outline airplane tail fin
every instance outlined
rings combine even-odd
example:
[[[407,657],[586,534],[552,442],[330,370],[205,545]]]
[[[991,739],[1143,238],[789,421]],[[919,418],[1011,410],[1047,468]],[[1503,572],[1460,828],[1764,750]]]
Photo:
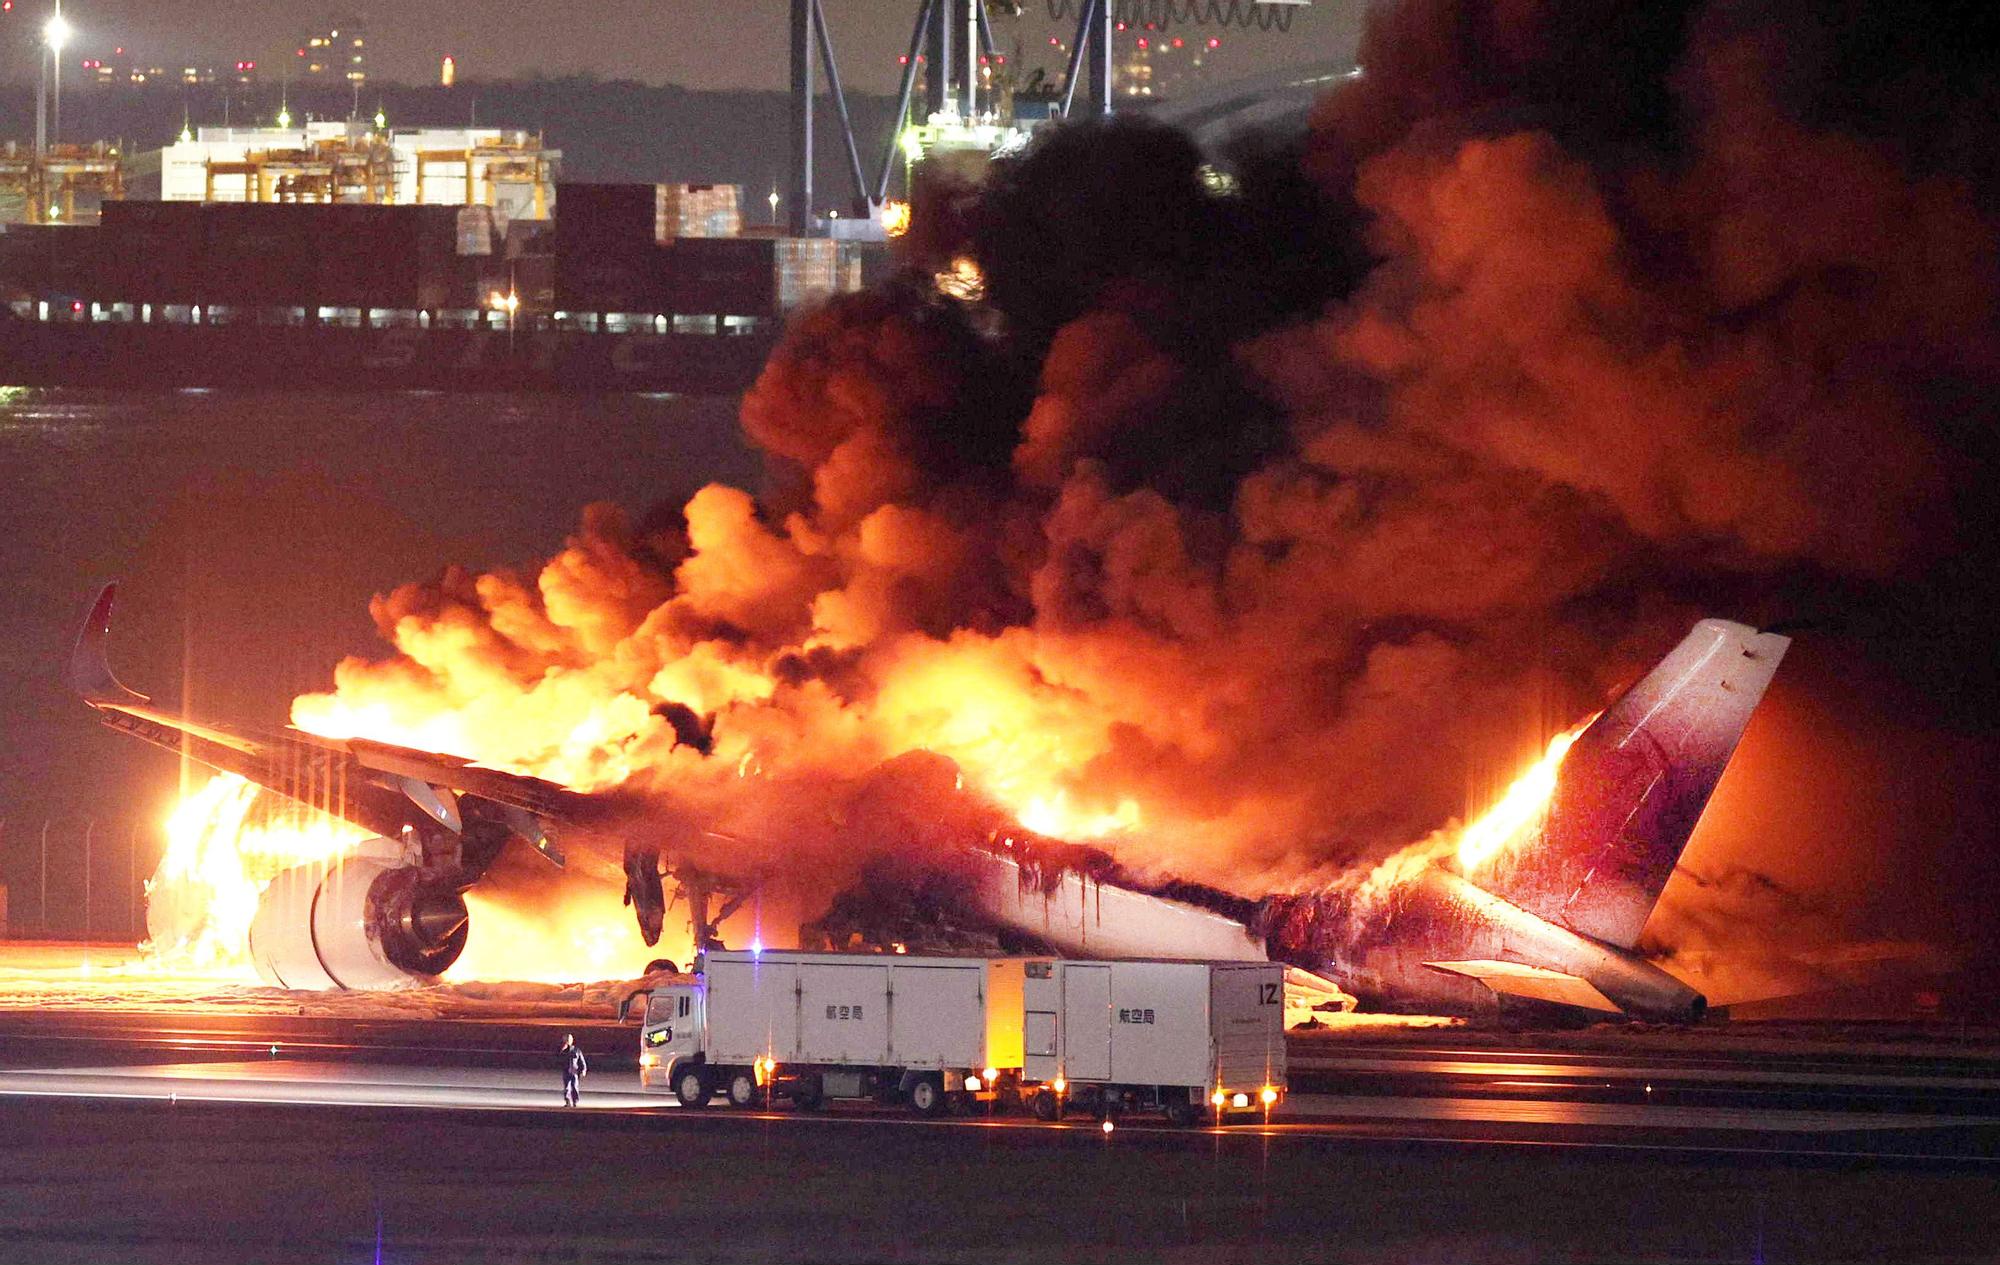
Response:
[[[1493,875],[1478,876],[1479,886],[1532,913],[1614,947],[1632,948],[1790,642],[1788,638],[1727,621],[1703,619],[1672,652],[1579,735],[1564,760],[1540,839],[1499,863]]]

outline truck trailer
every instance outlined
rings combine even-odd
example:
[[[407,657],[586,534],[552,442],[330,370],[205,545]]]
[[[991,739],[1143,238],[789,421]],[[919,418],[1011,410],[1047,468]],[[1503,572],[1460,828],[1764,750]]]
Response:
[[[833,1098],[905,1103],[921,1115],[937,1115],[949,1107],[1015,1093],[1022,1065],[1023,967],[1021,960],[761,950],[711,950],[698,958],[693,977],[650,990],[641,1034],[640,1083],[647,1089],[670,1091],[688,1108],[705,1107],[720,1092],[736,1107],[755,1107],[779,1096],[810,1110]]]
[[[1069,1109],[1094,1111],[1107,1119],[1124,1109],[1160,1110],[1176,1124],[1192,1124],[1209,1112],[1219,1123],[1232,1112],[1268,1112],[1283,1098],[1286,1087],[1283,965],[1271,962],[1029,959],[1023,965],[1023,1086],[1039,1118],[1052,1121]]]

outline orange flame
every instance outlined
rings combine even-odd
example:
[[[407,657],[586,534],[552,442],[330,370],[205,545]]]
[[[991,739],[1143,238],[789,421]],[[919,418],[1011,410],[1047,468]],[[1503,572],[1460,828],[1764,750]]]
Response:
[[[301,865],[333,865],[363,840],[363,832],[344,821],[303,809],[271,815],[255,784],[223,773],[188,791],[166,821],[167,848],[157,872],[145,884],[151,938],[139,947],[150,970],[251,980],[248,932],[265,888],[280,872]],[[667,944],[651,951],[639,939],[621,907],[617,887],[601,884],[587,890],[567,889],[558,900],[525,912],[477,891],[466,894],[473,929],[465,951],[444,977],[447,982],[492,981],[568,983],[635,978],[652,960],[688,946]]]
[[[677,941],[671,926],[660,944],[649,949],[638,936],[614,886],[599,885],[592,892],[568,892],[558,904],[520,909],[475,888],[464,894],[471,922],[465,952],[442,976],[447,984],[474,981],[567,984],[638,978],[654,960],[663,958],[684,966],[691,958],[691,945],[684,934]]]
[[[278,873],[298,865],[333,862],[359,842],[362,833],[338,819],[302,810],[276,817],[258,815],[260,789],[238,775],[218,775],[184,795],[165,823],[166,849],[154,876],[145,882],[150,938],[141,947],[151,961],[164,969],[244,974],[249,970],[248,932],[263,890]]]
[[[1515,780],[1495,805],[1459,832],[1455,855],[1461,869],[1469,873],[1487,864],[1508,848],[1516,845],[1528,834],[1528,827],[1540,822],[1556,789],[1558,774],[1566,753],[1590,721],[1585,721],[1553,738],[1542,756],[1524,773]]]
[[[1449,861],[1470,876],[1537,837],[1542,819],[1554,794],[1563,760],[1578,737],[1597,718],[1594,714],[1551,739],[1541,756],[1511,783],[1491,807],[1468,823],[1450,825],[1406,846],[1376,865],[1356,887],[1356,903],[1365,905],[1418,878],[1425,869]]]

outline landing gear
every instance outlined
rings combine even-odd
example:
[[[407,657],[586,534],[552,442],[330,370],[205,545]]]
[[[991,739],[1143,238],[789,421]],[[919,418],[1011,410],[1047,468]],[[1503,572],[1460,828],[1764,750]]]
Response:
[[[1198,1123],[1202,1113],[1200,1107],[1192,1100],[1184,1096],[1170,1099],[1165,1104],[1164,1111],[1168,1121],[1178,1127],[1188,1127]]]

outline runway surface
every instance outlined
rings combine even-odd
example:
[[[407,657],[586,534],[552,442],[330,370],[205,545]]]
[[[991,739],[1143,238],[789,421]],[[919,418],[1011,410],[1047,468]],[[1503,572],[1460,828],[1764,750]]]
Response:
[[[609,1024],[334,1022],[287,1016],[0,1015],[0,1261],[610,1262],[676,1260],[1547,1262],[1551,1261],[2000,1261],[2000,1067],[1980,1059],[1581,1052],[1458,1040],[1298,1052],[1293,1095],[1270,1120],[1184,1130],[1134,1115],[1105,1135],[1093,1118],[1050,1125],[1017,1116],[921,1120],[903,1111],[841,1104],[822,1112],[689,1110],[637,1086],[634,1029]],[[580,1110],[560,1107],[553,1046],[572,1029],[594,1060]]]
[[[1519,1139],[1476,1128],[1488,1125],[1532,1126],[1534,1144],[1623,1149],[1698,1148],[1880,1157],[1962,1157],[1967,1163],[1994,1164],[2000,1177],[2000,1160],[1956,1144],[1962,1138],[1989,1141],[2000,1134],[2000,1106],[1949,1113],[1840,1110],[1765,1106],[1691,1106],[1667,1102],[1580,1102],[1561,1097],[1299,1093],[1267,1118],[1238,1117],[1228,1129],[1341,1133],[1357,1122],[1402,1122],[1425,1130],[1404,1135],[1406,1140],[1452,1138],[1495,1146]],[[333,1107],[449,1109],[459,1111],[537,1111],[558,1105],[558,1080],[551,1071],[321,1061],[273,1056],[264,1059],[0,1070],[0,1096],[167,1103],[194,1102]],[[687,1114],[670,1095],[644,1090],[633,1073],[601,1069],[587,1081],[581,1110]],[[835,1117],[853,1125],[875,1127],[932,1122],[870,1105],[841,1104]],[[981,1113],[947,1122],[967,1127],[1047,1128],[1029,1117]],[[1159,1120],[1134,1115],[1118,1121],[1128,1128],[1167,1127]],[[781,1118],[797,1114],[783,1109],[768,1114]],[[1629,1137],[1609,1137],[1604,1130],[1624,1131]]]
[[[1654,1049],[1557,1049],[1554,1039],[1445,1031],[1383,1043],[1294,1043],[1293,1096],[1270,1118],[1188,1130],[1130,1114],[1107,1136],[1092,1118],[1051,1125],[1016,1115],[929,1120],[873,1105],[835,1105],[821,1112],[689,1110],[638,1085],[635,1027],[552,1018],[465,1023],[265,1015],[0,1012],[0,1261],[160,1264],[254,1261],[384,1263],[710,1261],[1352,1261],[1381,1265],[1630,1261],[2000,1261],[2000,1062],[1943,1049],[1912,1056],[1816,1049],[1722,1053],[1691,1040]],[[572,1030],[593,1061],[579,1110],[560,1106],[554,1048]]]

